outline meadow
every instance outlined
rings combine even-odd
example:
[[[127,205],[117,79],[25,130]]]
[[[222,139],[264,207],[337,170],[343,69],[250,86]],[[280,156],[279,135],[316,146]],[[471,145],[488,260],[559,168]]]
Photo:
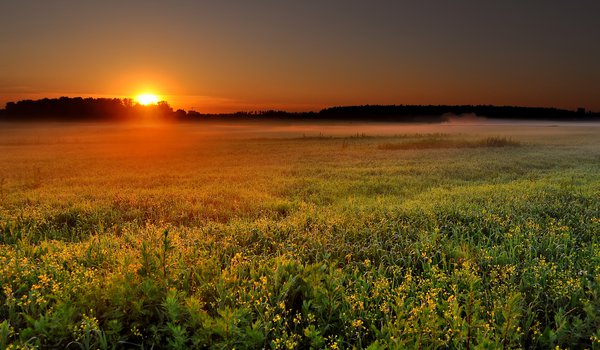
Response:
[[[207,123],[154,126],[95,124],[0,124],[0,349],[46,348],[89,349],[172,348],[249,349],[556,348],[600,348],[600,125],[552,124],[431,125],[256,123],[234,125]]]

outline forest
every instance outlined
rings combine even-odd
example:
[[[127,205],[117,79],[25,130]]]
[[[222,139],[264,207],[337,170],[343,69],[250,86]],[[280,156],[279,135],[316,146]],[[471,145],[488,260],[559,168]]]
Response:
[[[203,113],[192,110],[186,111],[182,109],[175,110],[165,101],[149,105],[141,105],[128,98],[103,98],[61,97],[36,100],[24,100],[7,103],[5,109],[0,110],[0,120],[16,122],[21,121],[130,121],[151,120],[174,121],[203,121],[212,120],[227,121],[248,120],[323,120],[346,121],[369,121],[434,123],[447,121],[451,116],[475,116],[493,119],[528,120],[583,121],[600,121],[600,113],[587,111],[583,108],[572,110],[544,107],[499,106],[487,105],[370,105],[329,107],[316,112],[293,112],[274,110],[252,111],[243,111],[232,113]]]

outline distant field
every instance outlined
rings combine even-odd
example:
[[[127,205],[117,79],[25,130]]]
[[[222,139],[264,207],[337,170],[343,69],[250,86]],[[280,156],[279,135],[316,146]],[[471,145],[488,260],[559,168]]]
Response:
[[[0,349],[26,347],[83,349],[138,348],[334,349],[465,348],[600,348],[600,124],[517,123],[439,125],[258,123],[143,126],[99,124],[0,125]]]

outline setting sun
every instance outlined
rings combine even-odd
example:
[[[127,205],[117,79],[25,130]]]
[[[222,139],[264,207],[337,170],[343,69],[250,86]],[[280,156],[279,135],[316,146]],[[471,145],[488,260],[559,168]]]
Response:
[[[136,97],[136,100],[139,104],[144,105],[156,104],[159,102],[159,98],[157,95],[153,94],[141,94]]]

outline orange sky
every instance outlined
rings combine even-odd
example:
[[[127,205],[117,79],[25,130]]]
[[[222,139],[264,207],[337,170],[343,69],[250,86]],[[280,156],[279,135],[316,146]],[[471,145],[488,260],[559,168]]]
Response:
[[[0,16],[0,104],[20,99],[67,96],[132,97],[145,91],[162,95],[174,108],[192,109],[202,112],[224,112],[261,109],[314,110],[333,105],[373,104],[479,104],[549,106],[573,109],[579,107],[600,111],[600,34],[595,16],[600,12],[600,1],[583,0],[575,3],[560,1],[505,1],[492,4],[478,1],[429,1],[410,4],[393,1],[366,2],[355,0],[285,2],[265,1],[194,1],[150,2],[142,0],[90,2],[64,0],[47,2],[24,0],[4,4]]]

